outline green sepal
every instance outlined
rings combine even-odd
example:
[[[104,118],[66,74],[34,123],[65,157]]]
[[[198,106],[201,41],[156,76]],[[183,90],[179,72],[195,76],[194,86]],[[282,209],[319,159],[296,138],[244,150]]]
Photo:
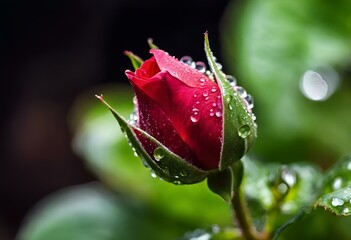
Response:
[[[124,54],[129,57],[129,58],[131,61],[132,65],[134,69],[135,70],[139,68],[143,64],[143,60],[138,56],[133,53],[134,52],[128,51],[124,51]]]
[[[228,168],[222,171],[217,171],[210,174],[207,179],[207,184],[210,190],[214,193],[218,195],[223,198],[224,201],[230,202],[233,196],[233,173],[231,168]]]
[[[219,69],[209,45],[208,33],[206,31],[205,36],[205,51],[209,65],[221,90],[223,111],[223,132],[221,158],[219,164],[219,169],[222,170],[228,167],[238,160],[240,160],[253,144],[256,138],[256,129],[257,127],[252,117],[251,113],[249,113],[243,101],[239,95],[225,78],[225,74]]]
[[[152,38],[148,38],[147,41],[148,44],[151,49],[159,49],[159,47],[153,43],[153,39]]]
[[[176,184],[190,184],[197,183],[202,181],[206,178],[209,173],[198,168],[192,165],[173,153],[167,148],[153,137],[141,129],[136,127],[132,125],[118,113],[100,96],[95,96],[98,98],[108,107],[118,122],[122,131],[129,140],[131,145],[147,167],[150,167],[155,174],[164,180]],[[154,151],[154,156],[150,156],[145,150],[141,144],[136,136],[136,132],[141,135],[153,143],[157,146]]]

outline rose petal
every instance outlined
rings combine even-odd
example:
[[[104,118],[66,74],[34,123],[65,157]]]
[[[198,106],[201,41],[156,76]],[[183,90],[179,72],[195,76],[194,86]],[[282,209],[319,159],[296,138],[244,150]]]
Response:
[[[180,62],[180,61],[166,53],[162,50],[158,49],[151,49],[149,52],[153,54],[160,69],[162,71],[166,70],[172,75],[185,83],[190,86],[199,87],[207,85],[210,85],[214,82],[205,75],[201,73],[195,69]]]
[[[196,155],[198,167],[204,169],[213,169],[218,167],[220,156],[222,129],[222,105],[220,92],[217,85],[213,82],[210,84],[199,87],[192,87],[186,84],[165,71],[160,72],[151,78],[146,79],[137,76],[128,70],[126,73],[133,86],[151,98],[169,119],[173,127],[179,135],[181,139],[185,142]],[[150,129],[159,124],[160,119],[155,119],[154,123],[150,125]],[[154,118],[156,116],[150,114],[149,117]],[[138,103],[143,104],[140,98]],[[138,109],[143,109],[140,105]]]
[[[193,164],[197,166],[196,158],[194,154],[187,144],[183,141],[177,132],[172,125],[170,120],[154,100],[152,99],[141,90],[140,91],[139,86],[132,83],[137,98],[138,110],[138,127],[145,131],[154,137],[171,151],[180,157]],[[156,145],[151,142],[140,135],[136,135],[150,156],[153,156],[153,153],[156,147]],[[127,76],[134,79],[136,77],[133,72],[128,72]],[[142,83],[141,86],[145,86]]]

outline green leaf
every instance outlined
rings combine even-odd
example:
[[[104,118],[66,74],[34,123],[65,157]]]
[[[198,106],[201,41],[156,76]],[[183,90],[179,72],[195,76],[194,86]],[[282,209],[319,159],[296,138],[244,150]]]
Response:
[[[234,182],[233,177],[233,172],[231,168],[228,168],[222,171],[218,171],[213,173],[208,176],[207,181],[208,186],[211,191],[217,194],[225,200],[225,201],[230,202],[233,196],[233,186]]]
[[[243,161],[245,169],[244,179],[241,187],[244,191],[247,198],[249,207],[256,226],[259,229],[264,228],[273,230],[283,225],[301,210],[312,207],[318,195],[320,188],[320,183],[322,176],[320,169],[316,166],[310,163],[298,163],[286,165],[281,165],[276,163],[264,164],[253,159],[245,157]]]
[[[322,193],[321,197],[316,202],[315,206],[319,206],[324,208],[339,216],[347,216],[351,215],[351,156],[347,156],[337,163],[328,171],[323,180]]]
[[[339,216],[350,216],[351,214],[351,187],[347,187],[332,192],[328,194],[326,194],[319,198],[316,203],[316,206],[321,207]]]
[[[136,152],[144,162],[146,166],[150,167],[154,172],[158,176],[167,181],[176,184],[190,184],[197,183],[203,181],[207,177],[208,173],[195,167],[171,152],[163,145],[153,137],[141,129],[134,126],[129,123],[106,102],[101,96],[97,96],[110,110],[118,122],[120,126],[122,131],[128,139]],[[145,150],[137,138],[136,133],[144,137],[156,145],[157,147],[154,151],[154,156],[150,156]]]
[[[139,57],[130,51],[125,51],[124,54],[130,58],[128,59],[130,59],[133,66],[134,70],[138,69],[143,64],[143,60]]]
[[[119,198],[110,192],[100,184],[96,183],[90,183],[61,190],[45,198],[36,206],[26,218],[25,224],[21,228],[16,239],[21,240],[61,240],[65,239],[70,240],[111,240],[126,239],[130,240],[149,239],[174,239],[182,235],[183,231],[187,230],[187,226],[179,222],[166,218],[156,212],[146,208],[135,200]]]
[[[223,139],[221,155],[221,159],[219,165],[219,169],[222,170],[230,166],[236,161],[240,160],[246,152],[250,149],[256,138],[256,129],[257,127],[251,115],[248,111],[240,96],[233,88],[226,79],[225,74],[218,68],[218,64],[215,62],[214,57],[210,48],[207,31],[205,34],[205,51],[209,65],[221,90],[223,111]]]
[[[351,155],[345,157],[334,165],[326,174],[323,180],[322,193],[327,194],[345,187],[351,187]]]

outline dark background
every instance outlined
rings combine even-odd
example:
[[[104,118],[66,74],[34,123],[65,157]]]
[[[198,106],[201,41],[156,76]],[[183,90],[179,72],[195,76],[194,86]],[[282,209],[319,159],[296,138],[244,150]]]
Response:
[[[74,100],[81,92],[88,88],[93,89],[97,85],[110,82],[128,83],[123,71],[131,66],[127,58],[122,54],[124,50],[131,50],[145,59],[149,57],[146,39],[151,36],[158,46],[176,56],[189,55],[198,60],[204,60],[203,45],[203,32],[209,30],[212,48],[220,58],[219,38],[220,20],[229,1],[191,0],[183,1],[97,0],[47,1],[18,1],[2,0],[0,6],[0,22],[1,36],[0,41],[1,77],[1,133],[0,190],[0,239],[13,239],[24,216],[38,201],[48,194],[66,186],[92,181],[96,178],[85,168],[83,160],[78,158],[71,150],[72,131],[68,127],[67,116]]]

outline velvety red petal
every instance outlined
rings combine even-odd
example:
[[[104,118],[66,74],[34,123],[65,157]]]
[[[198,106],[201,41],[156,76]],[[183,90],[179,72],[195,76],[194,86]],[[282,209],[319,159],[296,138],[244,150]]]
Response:
[[[194,154],[187,144],[182,140],[178,133],[174,128],[170,120],[156,102],[147,95],[140,89],[138,85],[132,83],[137,98],[138,114],[138,127],[145,131],[155,138],[164,145],[171,151],[182,158],[191,163],[197,165],[197,160]],[[149,155],[153,156],[153,153],[156,147],[156,145],[145,138],[139,134],[136,135]],[[132,72],[130,72],[126,75],[133,78],[136,77]],[[145,86],[142,83],[141,86]]]
[[[211,80],[205,75],[201,73],[195,69],[182,63],[177,59],[164,52],[163,50],[157,49],[151,49],[150,51],[154,56],[159,67],[161,71],[168,71],[172,75],[187,84],[187,85],[195,87],[199,86],[211,85]]]
[[[138,77],[131,72],[125,72],[135,88],[139,88],[141,92],[145,94],[157,104],[159,110],[161,110],[169,119],[172,126],[185,144],[195,153],[197,161],[197,166],[203,169],[213,169],[218,167],[220,157],[222,130],[222,105],[220,91],[217,85],[213,82],[204,86],[198,87],[193,87],[186,84],[170,74],[170,73],[163,71],[148,79],[143,79]],[[147,127],[154,128],[154,124],[160,126],[161,116],[151,125]],[[148,116],[154,118],[155,111]],[[141,98],[137,103],[142,104]],[[140,110],[143,107],[139,106]]]

